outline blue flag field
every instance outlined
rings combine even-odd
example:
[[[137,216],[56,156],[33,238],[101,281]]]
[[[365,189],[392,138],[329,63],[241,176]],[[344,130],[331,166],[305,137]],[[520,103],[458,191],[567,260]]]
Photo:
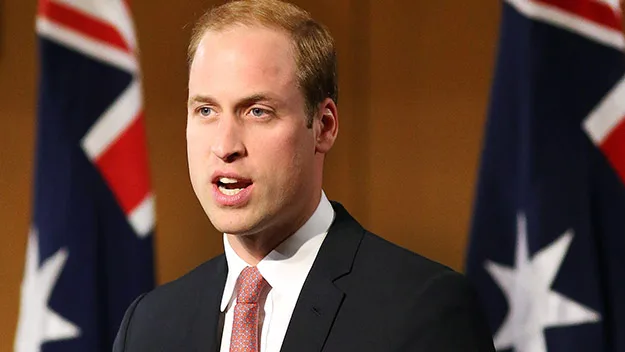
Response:
[[[122,0],[40,0],[37,18],[39,77],[37,109],[37,137],[33,210],[21,291],[20,314],[15,340],[15,352],[56,351],[110,351],[125,310],[136,297],[154,286],[153,251],[152,237],[154,226],[154,199],[150,185],[140,76],[134,31],[128,4]]]
[[[477,288],[488,316],[497,350],[520,352],[625,352],[625,61],[621,11],[617,0],[509,0],[503,2],[498,55],[485,134],[466,265],[467,275]]]

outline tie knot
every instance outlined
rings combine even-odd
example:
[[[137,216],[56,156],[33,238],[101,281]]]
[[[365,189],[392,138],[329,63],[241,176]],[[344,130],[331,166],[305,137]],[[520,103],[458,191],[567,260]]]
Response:
[[[246,267],[241,273],[237,281],[238,288],[237,303],[257,303],[261,293],[264,288],[268,284],[256,267]]]

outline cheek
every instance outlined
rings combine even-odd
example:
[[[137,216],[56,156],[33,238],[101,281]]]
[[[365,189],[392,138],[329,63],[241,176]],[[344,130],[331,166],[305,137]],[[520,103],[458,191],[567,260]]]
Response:
[[[210,125],[203,125],[199,123],[192,123],[192,122],[187,125],[186,134],[187,143],[187,147],[189,151],[203,151],[210,150],[210,143],[213,138],[211,137],[214,133]]]
[[[311,160],[314,154],[314,146],[310,140],[312,137],[305,131],[288,131],[291,133],[285,133],[275,136],[272,141],[267,141],[266,146],[266,158],[270,165],[275,166],[273,170],[287,178],[286,182],[293,183],[297,183],[301,182],[302,174],[307,174],[312,163]]]
[[[187,154],[189,166],[192,173],[194,169],[201,168],[203,167],[197,163],[202,163],[206,156],[208,151],[210,151],[210,143],[209,145],[210,138],[208,138],[207,131],[203,131],[196,127],[187,127],[186,135],[187,149]]]
[[[271,135],[263,136],[262,140],[259,141],[268,159],[280,159],[279,162],[288,164],[296,158],[303,152],[302,147],[307,136],[292,130],[287,129],[275,130]]]

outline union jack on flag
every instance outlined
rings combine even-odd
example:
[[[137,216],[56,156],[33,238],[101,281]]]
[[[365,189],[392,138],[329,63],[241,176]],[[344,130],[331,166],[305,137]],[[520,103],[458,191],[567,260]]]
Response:
[[[489,318],[497,351],[534,352],[625,351],[625,61],[621,11],[618,0],[506,0],[503,5],[498,54],[483,148],[466,265],[467,275],[477,288]]]
[[[125,310],[135,297],[154,287],[153,251],[152,236],[155,223],[154,200],[150,184],[143,110],[141,81],[134,30],[128,4],[125,0],[39,0],[36,24],[39,43],[39,58],[40,68],[33,218],[28,240],[25,269],[21,289],[20,313],[14,348],[16,352],[51,351],[110,351]]]

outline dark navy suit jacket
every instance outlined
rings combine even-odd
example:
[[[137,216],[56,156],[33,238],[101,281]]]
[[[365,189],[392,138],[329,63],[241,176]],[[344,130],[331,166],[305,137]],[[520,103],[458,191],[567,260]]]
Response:
[[[485,352],[494,351],[490,330],[483,315],[474,291],[462,275],[446,267],[393,244],[365,230],[340,204],[332,202],[336,215],[303,287],[293,313],[281,350],[288,352],[404,351],[436,352],[441,351]],[[176,351],[218,351],[220,346],[221,326],[220,304],[228,270],[225,256],[221,255],[203,264],[184,276],[137,298],[127,310],[113,348],[113,352]]]

